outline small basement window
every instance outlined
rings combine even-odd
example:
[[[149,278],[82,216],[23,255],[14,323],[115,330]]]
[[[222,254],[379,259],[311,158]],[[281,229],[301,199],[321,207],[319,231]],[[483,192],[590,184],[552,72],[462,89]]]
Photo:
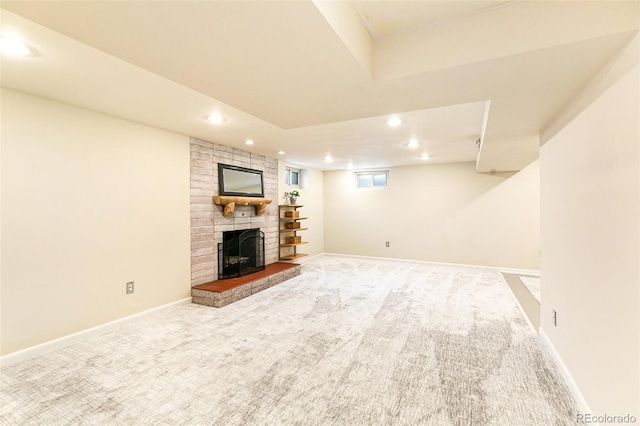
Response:
[[[285,176],[285,185],[287,185],[293,187],[300,187],[300,169],[290,168],[292,167],[286,167]]]
[[[356,172],[357,188],[387,187],[388,177],[388,170],[378,171]]]

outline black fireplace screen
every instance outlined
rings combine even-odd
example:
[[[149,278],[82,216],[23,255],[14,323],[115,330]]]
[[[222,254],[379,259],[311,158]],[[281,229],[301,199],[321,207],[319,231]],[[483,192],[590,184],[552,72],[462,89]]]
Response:
[[[236,278],[266,269],[265,268],[264,241],[264,233],[257,229],[253,229],[234,231],[227,231],[223,233],[223,242],[218,244],[218,279]]]

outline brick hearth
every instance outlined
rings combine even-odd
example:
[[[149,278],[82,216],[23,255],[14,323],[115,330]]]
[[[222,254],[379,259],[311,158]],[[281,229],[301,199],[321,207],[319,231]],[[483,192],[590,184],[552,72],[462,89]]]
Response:
[[[276,262],[266,266],[265,270],[242,277],[215,281],[194,286],[192,288],[191,294],[193,303],[220,308],[236,301],[240,300],[265,289],[281,283],[300,274],[301,272],[301,265],[297,264]]]

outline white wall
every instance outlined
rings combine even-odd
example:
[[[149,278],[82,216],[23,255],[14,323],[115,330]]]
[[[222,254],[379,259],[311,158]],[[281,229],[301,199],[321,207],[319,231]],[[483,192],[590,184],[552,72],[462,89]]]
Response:
[[[637,36],[623,53],[613,60],[546,132],[547,142],[541,147],[541,254],[542,294],[541,327],[568,369],[592,413],[614,415],[639,414],[640,346],[639,288],[640,284],[640,101],[639,45]],[[557,310],[558,324],[555,328],[551,321],[551,309]]]
[[[189,297],[189,139],[182,136],[18,92],[2,89],[1,236],[2,257],[1,282],[1,353],[6,354],[177,300]],[[125,295],[126,281],[135,281],[135,294]]]
[[[325,251],[337,253],[516,268],[539,269],[539,170],[538,161],[516,174],[477,174],[473,163],[440,164],[390,168],[387,188],[356,189],[354,173],[349,171],[325,172]],[[390,248],[385,247],[385,241],[390,241]]]
[[[324,172],[314,169],[308,169],[308,187],[305,189],[295,188],[285,185],[285,172],[287,164],[284,160],[279,160],[278,169],[278,197],[277,201],[279,205],[288,204],[288,200],[285,200],[284,193],[294,189],[298,190],[301,195],[297,202],[305,206],[299,210],[301,215],[309,218],[303,221],[304,227],[308,227],[308,230],[302,231],[297,235],[302,235],[302,240],[309,243],[298,247],[298,252],[305,253],[312,255],[323,253],[325,244],[324,239],[324,226],[325,222],[324,217]],[[299,166],[291,165],[295,168],[300,168]]]

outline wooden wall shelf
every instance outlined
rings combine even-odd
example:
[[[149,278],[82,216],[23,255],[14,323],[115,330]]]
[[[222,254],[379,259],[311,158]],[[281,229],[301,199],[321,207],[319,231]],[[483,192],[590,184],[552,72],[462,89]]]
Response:
[[[225,217],[233,215],[236,205],[241,206],[255,206],[256,216],[259,216],[265,213],[267,204],[271,204],[272,200],[267,198],[251,197],[225,196],[214,196],[213,199],[214,204],[219,205],[223,205],[224,209],[223,213]]]
[[[305,241],[301,241],[297,234],[298,231],[306,230],[310,228],[289,228],[287,226],[302,220],[309,219],[306,217],[286,217],[287,213],[292,211],[297,212],[298,208],[304,207],[302,205],[280,205],[279,208],[280,227],[279,231],[280,239],[280,260],[292,261],[302,257],[307,256],[307,254],[297,252],[297,247],[309,243]],[[298,236],[297,242],[286,242],[289,241],[295,241]],[[286,237],[282,234],[288,234]],[[292,214],[296,215],[297,213]]]
[[[281,260],[294,260],[302,257],[307,256],[307,254],[301,253],[298,253],[294,254],[282,256],[281,255]]]

